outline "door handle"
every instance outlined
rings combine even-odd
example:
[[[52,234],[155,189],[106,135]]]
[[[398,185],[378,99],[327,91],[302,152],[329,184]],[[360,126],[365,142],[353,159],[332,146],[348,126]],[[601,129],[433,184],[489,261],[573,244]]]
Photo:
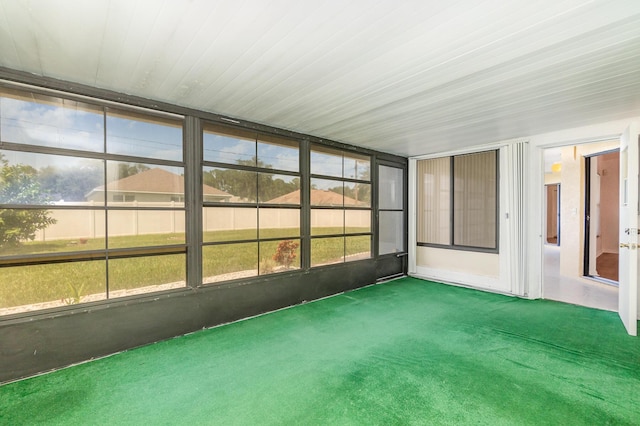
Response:
[[[619,246],[621,248],[628,248],[630,247],[629,244],[625,243],[620,243]]]

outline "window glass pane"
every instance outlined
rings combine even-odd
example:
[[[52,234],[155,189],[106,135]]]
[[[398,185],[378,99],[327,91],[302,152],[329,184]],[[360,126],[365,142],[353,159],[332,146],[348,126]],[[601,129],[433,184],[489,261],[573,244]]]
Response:
[[[0,154],[0,204],[45,205],[49,204],[68,205],[96,205],[86,202],[91,201],[90,193],[97,186],[102,185],[104,178],[104,168],[102,160],[97,160],[55,155],[39,154],[2,150]],[[103,203],[103,199],[98,200],[97,204]]]
[[[258,173],[258,183],[259,199],[262,204],[291,204],[300,205],[300,180],[299,176],[277,175]]]
[[[451,244],[450,238],[451,206],[451,194],[450,157],[417,161],[418,192],[417,233],[417,241],[421,243],[443,244],[447,245]]]
[[[458,245],[487,248],[496,248],[496,150],[454,157],[454,244]]]
[[[314,174],[338,177],[343,177],[343,173],[342,152],[340,151],[313,144],[310,155],[310,161],[311,173]]]
[[[110,109],[107,113],[107,152],[109,153],[178,161],[182,161],[183,153],[182,120],[172,119],[151,115],[120,111]]]
[[[60,98],[7,89],[0,89],[0,135],[3,142],[11,142],[15,143],[100,152],[104,151],[104,122],[102,108]]]
[[[185,243],[185,212],[178,210],[109,210],[108,214],[109,248],[116,248],[171,245]]]
[[[352,261],[364,259],[371,258],[371,238],[370,234],[365,236],[354,236],[345,238],[345,246],[346,254],[345,261]]]
[[[344,178],[366,180],[370,180],[371,176],[370,169],[370,158],[369,156],[353,154],[354,153],[344,153]]]
[[[404,252],[404,226],[403,211],[379,211],[379,254],[383,255],[384,254],[400,252]]]
[[[256,276],[258,275],[258,243],[242,243],[238,244],[228,244],[203,247],[203,283],[205,284]]]
[[[345,210],[345,233],[356,233],[371,232],[371,210]]]
[[[313,178],[311,180],[311,189],[310,200],[312,206],[338,206],[342,207],[344,204],[344,198],[343,196],[344,186],[342,181],[329,180]]]
[[[311,235],[329,235],[344,234],[344,210],[338,209],[311,209],[310,213],[311,217]]]
[[[257,144],[258,166],[289,171],[299,171],[299,142],[287,139],[264,135],[259,135]]]
[[[203,137],[203,157],[205,161],[217,162],[229,164],[238,164],[250,166],[256,166],[256,140],[257,136],[256,132],[240,129],[236,129],[208,124],[209,125],[205,125]]]
[[[0,209],[0,236],[0,256],[66,252],[94,250],[101,250],[105,248],[104,234],[105,228],[104,221],[105,215],[104,211],[98,210],[57,209],[53,210],[29,209]]]
[[[204,202],[217,202],[240,203],[256,202],[257,198],[257,172],[222,168],[206,167],[203,170],[203,183],[205,186]]]
[[[116,259],[110,259],[108,263],[109,273],[109,299],[185,287],[186,283],[186,255],[182,254]]]
[[[0,275],[0,315],[6,315],[17,313],[64,306],[77,303],[106,299],[105,266],[105,261],[88,261],[82,262],[58,263],[54,264],[21,266],[2,268]]]
[[[286,272],[291,270],[300,269],[300,240],[296,239],[262,242],[260,244],[260,260],[259,271],[260,275],[282,272]]]
[[[166,207],[175,207],[175,201],[184,202],[184,168],[178,167],[159,166],[150,164],[132,163],[109,161],[107,165],[107,202],[114,205],[125,206]],[[104,197],[104,186],[94,188],[88,198],[97,201]]]
[[[313,238],[311,241],[311,265],[312,267],[345,262],[344,261],[344,243],[345,245],[344,237],[331,237],[329,238]]]
[[[379,209],[403,209],[403,189],[404,185],[403,176],[403,169],[381,165],[378,167],[379,174],[378,178],[379,182],[378,186],[379,190]]]
[[[259,235],[261,239],[283,237],[300,237],[300,209],[272,208],[261,208],[259,211]]]
[[[344,195],[345,193],[344,202],[345,206],[371,207],[371,185],[367,184],[348,182],[344,182]]]
[[[217,242],[247,240],[257,239],[257,218],[258,210],[254,208],[224,207],[207,207],[203,209],[203,242]]]

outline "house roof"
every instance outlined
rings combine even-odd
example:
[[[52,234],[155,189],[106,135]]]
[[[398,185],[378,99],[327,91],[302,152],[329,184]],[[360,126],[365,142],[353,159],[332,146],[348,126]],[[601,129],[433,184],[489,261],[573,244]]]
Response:
[[[173,194],[184,194],[184,177],[159,168],[154,168],[111,182],[106,186],[108,191],[135,192]],[[207,185],[203,185],[203,191],[204,195],[224,197],[230,198],[232,195],[213,187]],[[94,189],[94,191],[103,191],[105,186],[101,186]]]
[[[310,195],[311,205],[330,206],[339,206],[343,205],[360,206],[364,206],[365,203],[335,192],[326,190],[312,189]],[[297,190],[268,201],[268,203],[281,204],[300,204],[300,190]]]

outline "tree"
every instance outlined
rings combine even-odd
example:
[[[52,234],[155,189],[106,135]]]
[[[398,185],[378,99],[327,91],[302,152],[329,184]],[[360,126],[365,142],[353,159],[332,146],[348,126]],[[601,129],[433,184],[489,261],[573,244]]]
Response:
[[[85,196],[93,189],[101,184],[104,178],[102,168],[91,165],[85,166],[61,168],[52,166],[48,166],[41,169],[38,174],[38,181],[43,192],[50,194],[50,198],[56,200],[63,200],[69,202],[85,201]]]
[[[4,157],[0,155],[0,204],[37,205],[46,204],[49,200],[47,193],[42,191],[37,178],[37,170],[30,166],[21,164],[10,165]],[[26,240],[33,240],[37,231],[56,223],[56,220],[50,217],[47,209],[0,209],[0,247],[15,246]]]
[[[216,188],[233,195],[246,202],[255,202],[257,197],[262,202],[267,201],[287,193],[292,192],[300,188],[299,178],[292,179],[292,182],[286,182],[280,178],[275,178],[273,174],[261,172],[256,176],[256,172],[234,169],[214,169],[203,174],[203,183],[209,186]],[[257,160],[255,156],[249,160],[238,160],[237,163],[242,166],[257,167],[269,170],[273,166]],[[259,194],[256,194],[256,181],[258,185]]]
[[[130,176],[146,171],[150,169],[149,167],[143,164],[135,163],[130,164],[124,163],[118,163],[118,179],[123,179]]]

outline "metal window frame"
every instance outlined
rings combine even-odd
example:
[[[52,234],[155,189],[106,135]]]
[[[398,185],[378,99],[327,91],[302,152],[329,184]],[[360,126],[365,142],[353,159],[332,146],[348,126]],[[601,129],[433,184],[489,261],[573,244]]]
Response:
[[[373,219],[377,212],[376,161],[389,161],[407,168],[405,158],[339,142],[239,119],[231,119],[226,116],[93,87],[81,84],[44,77],[0,67],[0,87],[23,90],[47,96],[54,96],[102,107],[147,114],[164,118],[183,120],[183,162],[131,156],[98,152],[35,146],[33,152],[47,154],[59,154],[87,158],[157,164],[184,167],[185,181],[185,207],[176,210],[185,210],[186,219],[185,230],[186,244],[173,247],[176,255],[186,252],[187,287],[94,302],[83,302],[76,308],[70,306],[8,315],[0,318],[1,322],[12,322],[58,312],[76,312],[86,306],[97,308],[127,304],[129,300],[154,300],[184,295],[186,291],[202,286],[202,191],[197,189],[202,186],[202,142],[203,122],[229,126],[259,132],[268,136],[275,136],[299,141],[299,173],[281,169],[278,174],[299,176],[301,180],[301,205],[259,205],[260,208],[300,208],[300,252],[301,268],[287,273],[270,274],[269,277],[296,274],[301,276],[309,272],[311,255],[310,214],[310,152],[312,143],[325,148],[331,148],[369,157],[371,166],[370,180],[343,179],[347,181],[370,183],[372,187],[371,202],[372,219],[371,232],[357,235],[369,235],[372,246],[371,258],[377,257],[377,221]],[[239,284],[236,280],[221,282],[221,287],[228,288],[272,279],[257,276],[242,280]],[[144,247],[145,252],[139,255],[158,255],[175,253],[160,253],[166,247]],[[67,209],[106,210],[107,205],[88,207],[82,206],[63,206]],[[212,166],[233,168],[233,164],[212,162]],[[24,151],[26,144],[14,144],[13,150]],[[10,144],[0,142],[0,149],[11,148]],[[119,253],[113,252],[112,257],[120,257]],[[17,209],[28,207],[23,205],[16,205]],[[47,205],[48,210],[57,207]],[[273,168],[264,172],[273,173]],[[79,255],[88,255],[79,251]]]
[[[449,158],[450,164],[449,178],[451,187],[449,204],[450,208],[450,215],[449,238],[450,244],[442,244],[421,242],[417,241],[417,246],[426,247],[455,250],[498,254],[500,249],[499,245],[500,237],[499,239],[500,196],[500,160],[499,149],[487,149],[487,150],[464,154],[458,154],[437,158]],[[454,159],[461,156],[487,152],[494,152],[495,156],[496,169],[495,188],[496,192],[495,217],[495,247],[488,248],[484,247],[470,246],[459,244],[455,244],[454,234],[455,202],[454,204],[455,190],[455,180]],[[432,159],[430,158],[419,161],[427,161]]]

